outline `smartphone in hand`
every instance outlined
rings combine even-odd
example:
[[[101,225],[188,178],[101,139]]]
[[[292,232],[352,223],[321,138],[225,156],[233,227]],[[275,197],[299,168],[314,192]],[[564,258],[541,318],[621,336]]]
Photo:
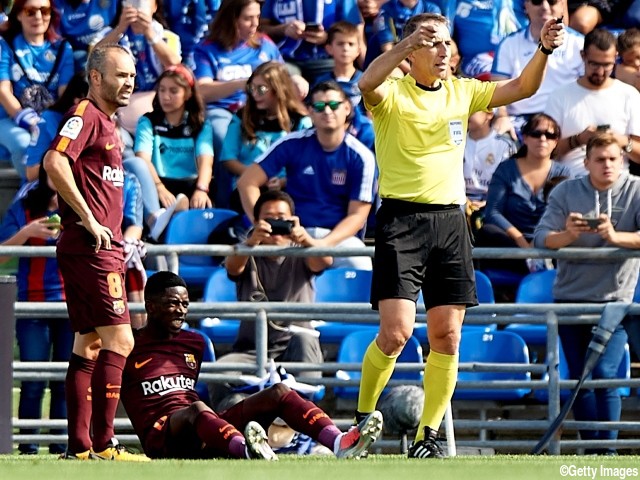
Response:
[[[587,223],[590,229],[595,229],[604,221],[600,218],[584,218],[584,219]]]
[[[321,29],[321,25],[317,23],[305,23],[305,31],[308,32],[319,32]]]

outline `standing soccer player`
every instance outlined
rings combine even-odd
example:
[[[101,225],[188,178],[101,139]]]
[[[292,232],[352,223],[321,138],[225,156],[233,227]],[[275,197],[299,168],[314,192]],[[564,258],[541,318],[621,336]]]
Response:
[[[114,419],[119,399],[123,367],[134,343],[124,285],[124,264],[121,225],[123,217],[123,177],[121,145],[114,119],[115,109],[127,105],[133,90],[136,69],[132,57],[126,49],[117,45],[106,45],[95,48],[90,54],[87,65],[89,88],[88,96],[67,113],[56,136],[43,160],[43,165],[59,194],[63,230],[57,243],[57,258],[64,283],[70,322],[75,333],[72,357],[69,363],[65,386],[68,411],[69,444],[65,458],[137,461],[149,459],[143,456],[131,455],[114,437]]]
[[[466,201],[463,176],[463,157],[468,119],[471,114],[513,102],[534,94],[543,78],[548,56],[563,43],[563,26],[551,18],[542,27],[538,49],[519,77],[495,83],[453,78],[450,73],[451,41],[446,17],[434,14],[420,14],[411,18],[405,26],[403,40],[374,60],[358,82],[367,107],[373,116],[382,203],[376,217],[375,253],[371,303],[380,312],[380,333],[368,348],[363,361],[357,413],[362,416],[372,412],[393,371],[396,360],[413,331],[418,293],[423,290],[426,305],[430,352],[426,362],[424,378],[425,404],[415,441],[409,451],[409,458],[443,457],[443,453],[435,439],[447,405],[453,394],[457,377],[459,340],[466,307],[477,304],[471,255],[471,246],[461,205]],[[404,59],[409,59],[411,70],[403,79],[387,78]]]

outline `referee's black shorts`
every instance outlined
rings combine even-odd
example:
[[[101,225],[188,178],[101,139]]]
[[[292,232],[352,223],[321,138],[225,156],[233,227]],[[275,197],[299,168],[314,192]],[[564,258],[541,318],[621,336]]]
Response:
[[[458,205],[444,205],[422,204],[384,198],[376,216],[375,252],[371,298],[372,307],[377,311],[379,300],[394,298],[403,298],[416,301],[422,288],[426,309],[442,305],[461,305],[472,306],[478,304],[475,286],[475,278],[472,261],[471,245],[464,213]]]

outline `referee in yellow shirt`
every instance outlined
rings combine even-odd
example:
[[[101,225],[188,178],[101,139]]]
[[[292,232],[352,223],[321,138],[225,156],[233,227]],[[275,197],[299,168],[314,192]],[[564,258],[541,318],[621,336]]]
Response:
[[[359,398],[356,416],[358,420],[375,410],[376,404],[393,371],[396,360],[413,330],[416,312],[416,301],[422,288],[427,310],[428,336],[430,347],[424,374],[425,405],[416,437],[409,451],[409,458],[439,458],[444,455],[436,441],[437,431],[454,391],[457,375],[460,334],[466,308],[477,304],[469,235],[461,205],[465,203],[463,172],[463,154],[469,116],[475,112],[488,110],[531,96],[539,87],[544,75],[548,56],[563,43],[563,25],[551,16],[543,25],[538,50],[519,77],[499,82],[481,82],[477,80],[452,78],[450,74],[451,40],[446,17],[434,14],[420,14],[411,18],[405,27],[403,40],[377,58],[364,73],[359,84],[367,108],[371,111],[375,130],[381,204],[376,220],[375,256],[371,303],[380,313],[380,329],[378,337],[369,346],[363,361]],[[388,78],[405,58],[411,63],[410,73],[403,78]]]

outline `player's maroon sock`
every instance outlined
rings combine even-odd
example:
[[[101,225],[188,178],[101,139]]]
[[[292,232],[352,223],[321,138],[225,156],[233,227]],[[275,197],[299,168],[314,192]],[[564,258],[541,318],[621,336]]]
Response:
[[[328,448],[332,451],[334,451],[335,442],[336,438],[343,433],[334,425],[328,425],[318,434],[317,441],[324,446]]]
[[[326,427],[335,426],[333,422],[326,413],[312,402],[304,399],[296,392],[292,390],[282,396],[278,407],[278,414],[292,429],[305,434],[325,445],[324,441],[319,438],[320,434]],[[333,443],[326,445],[333,450]],[[336,428],[338,434],[341,432]]]
[[[240,432],[232,425],[224,420],[219,418],[214,412],[206,410],[199,413],[196,417],[194,424],[197,436],[209,447],[219,451],[229,452],[233,456],[237,458],[245,458],[245,445],[244,438]]]
[[[91,445],[90,429],[92,409],[91,388],[91,378],[96,362],[72,353],[69,363],[65,381],[65,394],[67,407],[68,427],[68,451],[75,454],[85,452],[90,449]]]
[[[102,349],[99,353],[91,380],[92,396],[93,400],[92,413],[93,437],[93,448],[95,452],[103,452],[114,435],[114,420],[120,396],[123,369],[127,358],[113,351]]]

